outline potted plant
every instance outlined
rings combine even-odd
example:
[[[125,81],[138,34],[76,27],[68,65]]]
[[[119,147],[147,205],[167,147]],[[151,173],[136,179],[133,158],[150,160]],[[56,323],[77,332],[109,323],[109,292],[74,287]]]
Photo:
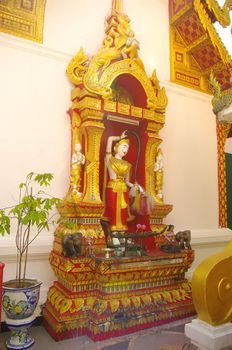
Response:
[[[29,333],[29,329],[35,318],[33,314],[38,302],[41,282],[34,279],[30,279],[26,278],[27,265],[28,261],[28,249],[30,245],[44,229],[49,229],[51,225],[55,223],[54,216],[54,208],[59,204],[59,199],[51,196],[44,191],[44,187],[49,187],[53,176],[51,173],[38,174],[31,172],[26,177],[26,181],[19,184],[19,195],[18,202],[14,205],[0,209],[0,235],[10,234],[11,230],[15,229],[15,241],[17,253],[16,264],[16,278],[3,283],[3,290],[2,305],[6,315],[6,322],[11,331],[11,337],[7,342],[7,349],[25,349],[31,346],[34,342]]]

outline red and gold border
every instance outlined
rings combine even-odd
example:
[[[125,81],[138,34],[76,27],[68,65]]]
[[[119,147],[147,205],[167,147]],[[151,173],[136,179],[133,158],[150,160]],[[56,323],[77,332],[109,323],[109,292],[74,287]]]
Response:
[[[226,175],[225,154],[225,145],[226,139],[230,130],[231,126],[230,124],[219,124],[217,121],[217,137],[218,159],[218,182],[219,204],[219,226],[222,227],[227,227],[227,208],[226,187]]]

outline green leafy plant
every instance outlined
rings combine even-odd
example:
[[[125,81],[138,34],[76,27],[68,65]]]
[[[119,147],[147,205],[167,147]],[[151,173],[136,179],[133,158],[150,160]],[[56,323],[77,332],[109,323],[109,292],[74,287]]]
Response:
[[[25,285],[25,280],[28,256],[28,247],[44,229],[48,230],[52,224],[56,223],[54,210],[60,201],[58,198],[53,197],[46,193],[42,188],[49,187],[54,175],[50,173],[37,174],[31,171],[26,177],[26,181],[19,184],[19,194],[18,203],[9,207],[0,209],[0,235],[10,234],[11,230],[15,227],[16,233],[15,241],[17,250],[17,259],[16,278],[18,281],[18,286],[21,287]]]

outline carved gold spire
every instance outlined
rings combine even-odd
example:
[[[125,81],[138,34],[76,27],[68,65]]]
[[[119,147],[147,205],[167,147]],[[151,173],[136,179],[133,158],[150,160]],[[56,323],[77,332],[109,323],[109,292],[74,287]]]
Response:
[[[112,13],[116,12],[119,13],[123,13],[123,0],[112,0]]]

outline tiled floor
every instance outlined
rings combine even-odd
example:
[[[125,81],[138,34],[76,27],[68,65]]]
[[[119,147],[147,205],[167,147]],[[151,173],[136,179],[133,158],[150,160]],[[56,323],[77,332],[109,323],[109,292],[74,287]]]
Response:
[[[197,350],[184,335],[184,323],[180,321],[175,323],[159,327],[149,329],[128,335],[110,339],[100,342],[94,342],[87,337],[83,336],[70,339],[58,342],[54,341],[42,326],[33,327],[31,332],[36,342],[31,349],[36,350]],[[0,333],[0,350],[5,350],[5,342],[9,334],[8,332]]]

